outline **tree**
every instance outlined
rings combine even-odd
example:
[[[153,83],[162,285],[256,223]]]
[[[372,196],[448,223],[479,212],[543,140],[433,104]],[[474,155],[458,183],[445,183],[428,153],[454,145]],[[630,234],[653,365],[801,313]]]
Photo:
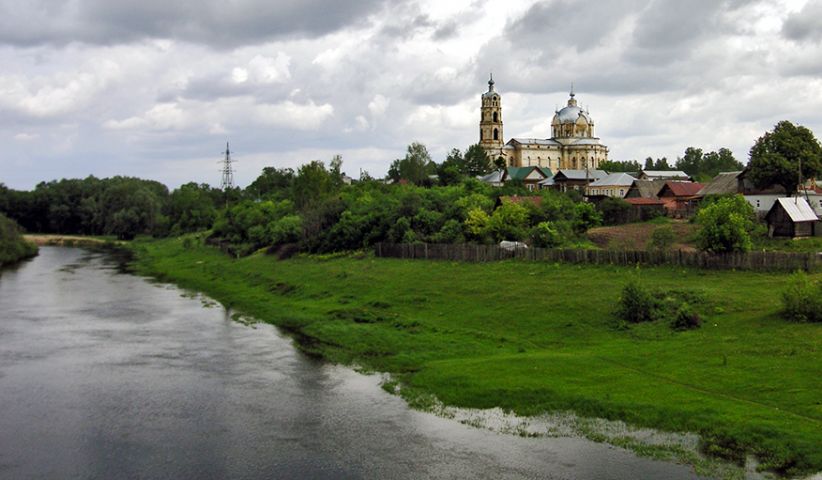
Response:
[[[454,148],[449,153],[445,160],[437,168],[437,174],[441,185],[445,186],[459,183],[465,172],[465,162],[459,149]]]
[[[169,221],[172,226],[172,233],[176,234],[207,229],[211,227],[217,215],[213,196],[211,192],[212,188],[206,184],[199,185],[194,182],[190,182],[173,191],[169,197],[168,211]]]
[[[300,167],[292,183],[292,197],[298,208],[303,208],[311,204],[319,202],[333,192],[333,187],[332,176],[326,169],[322,161],[315,160]]]
[[[697,233],[697,247],[701,250],[713,253],[742,252],[748,251],[752,248],[751,233],[756,229],[756,219],[754,210],[741,194],[720,198],[699,210],[696,220],[700,227]]]
[[[673,169],[668,165],[667,159],[666,157],[662,157],[662,158],[657,159],[655,163],[654,164],[654,170],[662,171],[671,170]]]
[[[294,177],[294,172],[291,168],[283,169],[278,169],[274,167],[264,167],[260,175],[245,190],[246,194],[256,199],[262,199],[271,196],[279,198],[287,196],[291,187]]]
[[[424,144],[415,142],[408,146],[406,156],[402,159],[396,159],[389,168],[388,175],[392,180],[397,181],[403,179],[416,184],[421,185],[429,183],[429,175],[436,174],[436,165],[432,160]]]
[[[797,189],[799,181],[800,162],[802,178],[818,177],[822,172],[822,147],[811,130],[805,127],[796,125],[788,121],[782,121],[777,124],[772,132],[767,132],[757,140],[750,151],[750,177],[757,188],[765,188],[774,184],[783,186],[788,194],[793,194]]]
[[[676,163],[676,168],[685,172],[690,176],[700,180],[707,180],[712,178],[721,172],[736,171],[743,169],[743,165],[735,159],[732,152],[726,148],[721,148],[715,152],[703,153],[702,149],[691,147],[687,147],[683,157],[678,159]]]
[[[465,153],[464,160],[465,168],[464,173],[472,177],[486,174],[491,172],[494,168],[490,159],[486,151],[478,144],[469,146]]]
[[[610,161],[600,162],[599,168],[606,171],[610,173],[619,172],[638,172],[642,170],[641,164],[635,160],[630,160],[628,161]]]

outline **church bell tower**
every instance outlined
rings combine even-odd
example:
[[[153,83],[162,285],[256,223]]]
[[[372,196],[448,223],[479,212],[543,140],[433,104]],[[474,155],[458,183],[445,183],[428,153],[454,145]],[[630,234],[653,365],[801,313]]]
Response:
[[[489,87],[488,91],[482,95],[482,100],[480,126],[480,139],[479,143],[485,150],[490,158],[495,159],[501,155],[502,148],[504,144],[503,135],[503,126],[501,104],[501,98],[494,88],[494,82],[492,74],[488,83]]]

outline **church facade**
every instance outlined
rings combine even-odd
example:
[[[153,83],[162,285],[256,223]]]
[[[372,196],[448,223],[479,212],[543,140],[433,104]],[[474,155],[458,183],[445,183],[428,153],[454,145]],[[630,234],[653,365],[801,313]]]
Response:
[[[488,83],[490,89],[481,96],[480,143],[492,160],[502,157],[508,166],[517,167],[535,166],[548,168],[555,172],[561,169],[599,169],[599,164],[608,160],[608,149],[594,133],[594,122],[587,111],[578,106],[575,93],[571,91],[567,106],[557,111],[551,122],[551,137],[546,139],[526,138],[512,138],[506,143],[503,136],[503,127],[501,97],[495,90],[495,83],[492,76]]]

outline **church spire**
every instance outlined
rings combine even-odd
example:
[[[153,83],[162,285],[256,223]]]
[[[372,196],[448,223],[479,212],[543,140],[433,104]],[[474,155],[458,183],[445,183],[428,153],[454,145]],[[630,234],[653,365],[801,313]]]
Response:
[[[495,83],[493,79],[493,75],[491,71],[490,76],[490,78],[488,82],[489,88],[489,92],[493,92]]]

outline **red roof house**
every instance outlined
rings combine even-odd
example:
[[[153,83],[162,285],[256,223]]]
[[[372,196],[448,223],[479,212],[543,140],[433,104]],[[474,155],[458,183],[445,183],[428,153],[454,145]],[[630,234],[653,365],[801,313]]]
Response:
[[[682,217],[688,216],[694,213],[698,200],[697,194],[704,186],[703,184],[694,182],[668,181],[664,185],[660,190],[657,196],[665,203],[665,208],[671,216]]]

